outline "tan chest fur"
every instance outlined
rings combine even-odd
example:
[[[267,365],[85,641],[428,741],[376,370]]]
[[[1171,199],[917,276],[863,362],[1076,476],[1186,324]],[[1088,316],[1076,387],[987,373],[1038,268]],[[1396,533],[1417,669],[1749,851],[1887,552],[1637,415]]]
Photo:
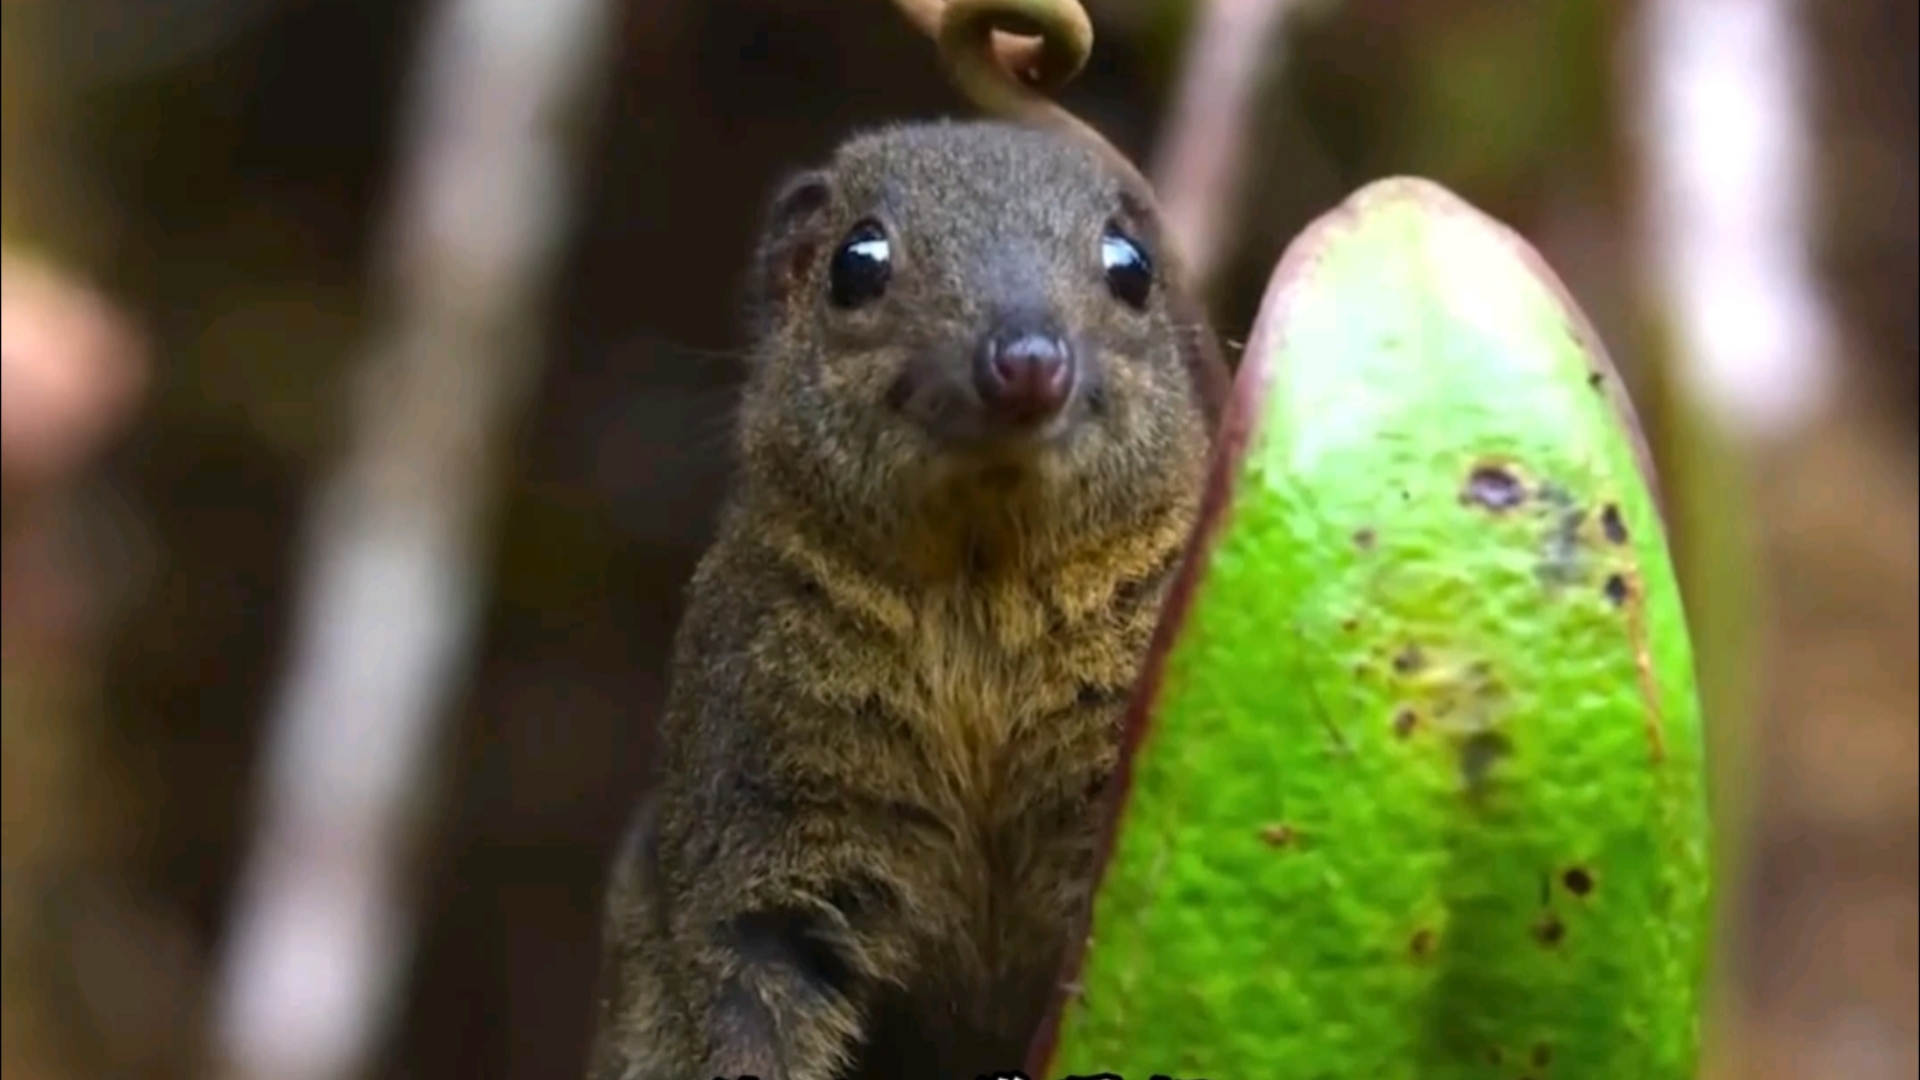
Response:
[[[1082,702],[1082,686],[1124,682],[1131,670],[1129,636],[1109,612],[1089,613],[1070,622],[1031,584],[1008,582],[997,586],[976,584],[926,596],[907,631],[909,664],[899,672],[895,704],[920,752],[923,768],[912,780],[912,796],[947,821],[954,846],[947,870],[955,929],[966,928],[943,942],[954,971],[989,971],[1044,955],[1053,931],[1063,924],[1082,828],[1092,821],[1060,816],[1108,759],[1114,707]]]
[[[783,561],[803,571],[820,589],[819,604],[833,618],[797,617],[791,625],[803,640],[796,650],[818,658],[802,682],[815,700],[871,703],[885,722],[864,735],[847,731],[858,757],[874,764],[865,781],[975,827],[1004,822],[1023,805],[1046,796],[1049,765],[1091,765],[1108,739],[1118,697],[1130,686],[1153,629],[1159,589],[1153,578],[1183,537],[1181,520],[1169,520],[1164,528],[1143,531],[1063,558],[1045,570],[962,578],[910,588],[891,586],[793,533],[762,534]],[[881,747],[902,740],[916,750],[906,762]]]
[[[1023,737],[1041,718],[1071,705],[1075,690],[1068,667],[1048,655],[1069,643],[1047,640],[1048,618],[1042,604],[1024,590],[1003,586],[999,588],[957,587],[930,595],[918,609],[908,631],[904,655],[911,658],[891,696],[930,759],[930,778],[953,805],[980,825],[990,824],[998,816],[993,811],[1016,793],[1005,791],[1009,758],[1019,750]]]
[[[907,585],[873,572],[861,555],[776,526],[758,531],[757,544],[813,587],[769,627],[782,655],[786,693],[819,704],[804,731],[790,729],[778,755],[801,773],[856,795],[861,805],[894,808],[877,821],[918,852],[917,869],[901,882],[914,892],[934,966],[966,986],[1010,965],[1043,962],[1079,899],[1090,864],[1095,822],[1089,797],[1114,763],[1117,720],[1151,636],[1170,559],[1184,539],[1185,517],[1175,511],[1158,527],[1080,546],[1040,567],[995,574],[955,574]]]

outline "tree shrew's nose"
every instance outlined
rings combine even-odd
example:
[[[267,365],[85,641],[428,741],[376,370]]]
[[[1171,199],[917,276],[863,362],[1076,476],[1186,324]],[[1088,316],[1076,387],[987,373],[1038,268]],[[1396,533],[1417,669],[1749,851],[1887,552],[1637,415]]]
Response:
[[[1000,421],[1018,425],[1036,425],[1055,417],[1064,408],[1072,392],[1076,375],[1074,349],[1049,319],[1022,316],[1003,319],[982,340],[974,362],[974,382],[986,411]]]

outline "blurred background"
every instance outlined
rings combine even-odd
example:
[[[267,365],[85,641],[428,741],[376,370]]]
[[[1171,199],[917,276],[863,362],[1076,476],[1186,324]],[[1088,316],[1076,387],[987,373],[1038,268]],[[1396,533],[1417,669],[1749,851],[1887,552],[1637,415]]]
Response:
[[[681,593],[724,480],[737,280],[762,199],[776,179],[865,123],[972,111],[942,82],[929,45],[882,0],[6,0],[4,7],[4,1045],[8,1080],[222,1076],[280,1080],[577,1077],[589,1011],[600,894],[609,849],[647,778],[648,738]],[[1727,878],[1712,1075],[1730,1080],[1878,1080],[1915,1075],[1920,902],[1916,637],[1917,142],[1920,44],[1911,0],[1094,0],[1095,58],[1063,98],[1152,171],[1199,264],[1223,336],[1243,338],[1268,271],[1295,232],[1362,182],[1397,172],[1435,177],[1532,238],[1599,326],[1640,405],[1660,464],[1713,727]]]

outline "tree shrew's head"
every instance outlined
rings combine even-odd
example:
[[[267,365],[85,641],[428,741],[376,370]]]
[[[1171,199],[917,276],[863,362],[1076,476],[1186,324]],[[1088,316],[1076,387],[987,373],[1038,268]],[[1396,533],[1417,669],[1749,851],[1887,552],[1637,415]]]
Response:
[[[1200,328],[1182,324],[1169,300],[1172,273],[1151,206],[1124,186],[1095,151],[1054,133],[990,122],[909,125],[866,134],[845,143],[826,167],[794,177],[773,197],[755,283],[758,347],[741,414],[748,460],[777,469],[786,483],[855,524],[900,525],[892,518],[954,510],[980,528],[996,520],[1024,529],[1100,527],[1192,484],[1208,438],[1187,345]]]

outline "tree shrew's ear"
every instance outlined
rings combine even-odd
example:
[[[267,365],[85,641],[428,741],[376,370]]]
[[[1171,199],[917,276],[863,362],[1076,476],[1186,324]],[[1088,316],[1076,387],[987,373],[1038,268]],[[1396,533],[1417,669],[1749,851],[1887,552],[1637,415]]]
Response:
[[[831,177],[822,170],[809,170],[789,177],[775,190],[765,215],[750,302],[755,329],[763,329],[790,297],[823,244],[830,240],[826,233],[833,193]]]

